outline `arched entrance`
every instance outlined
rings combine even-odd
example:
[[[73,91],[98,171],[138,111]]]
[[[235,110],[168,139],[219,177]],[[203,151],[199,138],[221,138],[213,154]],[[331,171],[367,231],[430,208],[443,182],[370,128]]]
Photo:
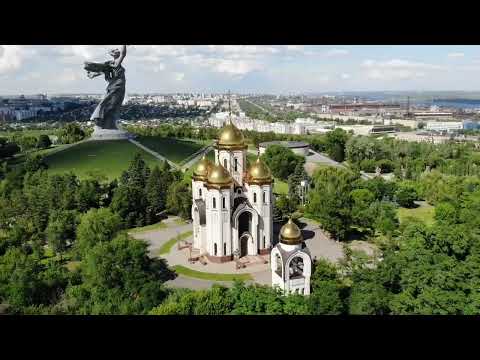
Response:
[[[248,255],[248,242],[250,238],[251,237],[247,234],[244,234],[240,239],[240,257],[244,257],[244,256]]]
[[[248,243],[252,238],[252,215],[250,211],[245,211],[239,216],[238,221],[238,227],[239,249],[240,258],[241,257],[248,255]]]
[[[243,233],[247,232],[251,234],[252,224],[252,215],[249,211],[245,211],[239,216],[238,221],[238,230],[239,238]]]

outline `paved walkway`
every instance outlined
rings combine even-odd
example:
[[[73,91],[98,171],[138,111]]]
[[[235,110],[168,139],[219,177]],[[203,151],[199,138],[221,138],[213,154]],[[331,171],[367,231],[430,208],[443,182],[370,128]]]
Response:
[[[142,240],[146,241],[149,245],[149,251],[152,256],[157,256],[157,252],[166,242],[182,233],[192,230],[192,224],[179,225],[174,222],[181,218],[175,217],[170,217],[163,222],[169,227],[138,233],[134,233],[130,234],[133,238]]]
[[[213,149],[213,145],[209,145],[199,150],[190,160],[181,167],[183,171],[189,168],[195,164],[204,154],[206,155],[209,151]]]
[[[217,263],[208,262],[206,266],[198,262],[191,264],[187,261],[189,253],[188,249],[179,250],[175,244],[169,253],[162,256],[167,262],[169,266],[180,265],[187,267],[193,270],[204,272],[226,274],[249,274],[253,277],[253,281],[246,281],[247,284],[256,283],[266,285],[271,285],[271,278],[269,256],[262,257],[268,261],[268,264],[262,263],[252,264],[244,268],[237,270],[235,262]],[[339,242],[329,239],[314,221],[306,219],[300,219],[306,225],[302,229],[306,243],[311,252],[312,258],[324,258],[332,262],[336,262],[344,256],[342,246]],[[149,249],[151,256],[158,256],[158,249],[164,244],[171,239],[182,233],[192,230],[192,224],[176,224],[177,217],[173,217],[166,220],[167,228],[160,229],[134,234],[131,235],[135,238],[145,240],[149,245]],[[173,287],[199,289],[205,289],[210,287],[215,283],[230,287],[234,282],[224,281],[213,281],[197,279],[179,275],[176,279],[168,281],[167,285]],[[192,241],[192,236],[184,240]]]

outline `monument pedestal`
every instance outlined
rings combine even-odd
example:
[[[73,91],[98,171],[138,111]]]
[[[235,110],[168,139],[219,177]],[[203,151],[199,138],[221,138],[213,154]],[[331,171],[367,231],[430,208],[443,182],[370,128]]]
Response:
[[[118,129],[103,129],[97,126],[95,126],[91,137],[90,140],[125,140],[130,138],[133,136],[126,131]]]

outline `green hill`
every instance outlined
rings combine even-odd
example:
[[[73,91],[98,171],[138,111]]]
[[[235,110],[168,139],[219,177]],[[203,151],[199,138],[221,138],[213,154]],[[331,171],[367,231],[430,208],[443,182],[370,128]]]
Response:
[[[144,159],[150,167],[160,164],[160,161],[148,153],[126,140],[113,140],[111,141],[89,141],[79,144],[60,152],[47,156],[45,160],[49,167],[49,171],[53,173],[63,173],[71,171],[76,174],[79,178],[85,178],[92,174],[106,176],[110,181],[120,176],[122,172],[127,169],[130,162],[136,153],[141,153]]]

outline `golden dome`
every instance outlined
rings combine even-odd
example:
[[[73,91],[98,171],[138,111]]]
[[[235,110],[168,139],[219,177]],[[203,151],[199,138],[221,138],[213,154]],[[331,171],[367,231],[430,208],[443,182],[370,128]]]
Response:
[[[303,237],[301,231],[297,225],[290,218],[286,224],[282,226],[281,231],[280,229],[279,239],[281,243],[289,245],[295,245],[299,244],[303,241]]]
[[[193,171],[193,176],[194,180],[197,180],[204,181],[207,179],[208,175],[209,172],[214,165],[211,161],[207,159],[205,155],[203,155],[202,159],[198,162]]]
[[[248,169],[246,176],[246,182],[250,183],[261,184],[267,184],[272,182],[271,172],[267,165],[258,157],[254,164]]]
[[[213,187],[228,187],[232,184],[233,180],[229,173],[222,165],[218,164],[213,166],[208,173],[207,183],[207,187],[209,185]]]
[[[218,148],[230,149],[237,148],[244,148],[245,146],[244,137],[241,131],[230,121],[227,125],[223,127],[220,133],[217,145]]]

